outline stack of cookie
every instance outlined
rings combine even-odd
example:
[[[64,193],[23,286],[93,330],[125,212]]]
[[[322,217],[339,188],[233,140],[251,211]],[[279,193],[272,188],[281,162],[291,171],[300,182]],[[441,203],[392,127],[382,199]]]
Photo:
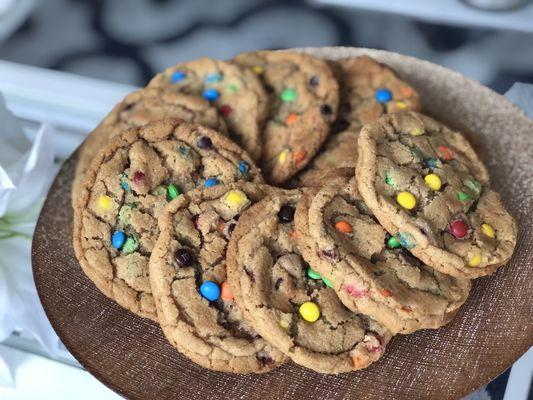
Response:
[[[171,345],[194,362],[213,370],[240,373],[257,373],[271,370],[289,360],[322,373],[341,373],[365,368],[382,356],[393,335],[441,327],[451,320],[468,297],[472,279],[490,274],[510,259],[516,243],[516,224],[491,187],[487,170],[464,136],[423,114],[417,92],[390,69],[367,56],[328,62],[303,53],[261,51],[241,54],[229,62],[204,58],[175,66],[157,75],[147,86],[123,99],[90,135],[80,150],[72,197],[75,214],[73,238],[76,255],[85,273],[105,295],[138,315],[158,322]]]

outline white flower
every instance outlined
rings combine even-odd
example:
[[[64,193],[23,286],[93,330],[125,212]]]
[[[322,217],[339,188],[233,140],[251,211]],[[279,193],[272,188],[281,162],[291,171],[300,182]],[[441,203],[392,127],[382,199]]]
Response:
[[[33,143],[26,138],[18,122],[5,108],[3,101],[0,95],[0,269],[0,341],[6,338],[14,331],[20,331],[35,337],[51,354],[55,354],[58,340],[45,315],[35,289],[31,266],[31,240],[38,214],[49,187],[59,167],[54,163],[53,128],[44,125],[39,131]]]

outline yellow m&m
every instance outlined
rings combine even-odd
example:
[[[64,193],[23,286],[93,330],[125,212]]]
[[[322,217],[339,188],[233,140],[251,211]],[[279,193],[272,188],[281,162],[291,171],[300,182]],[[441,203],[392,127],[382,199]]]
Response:
[[[105,195],[100,195],[98,198],[98,205],[103,209],[108,209],[110,208],[112,204],[112,200],[109,196]]]
[[[279,153],[278,158],[278,162],[281,164],[285,163],[290,153],[291,152],[287,149],[286,149]]]
[[[414,195],[412,193],[403,191],[398,194],[396,199],[399,205],[408,210],[409,210],[413,209],[416,205],[416,199]]]
[[[436,191],[440,190],[442,183],[440,177],[437,175],[432,173],[425,176],[424,179],[426,184],[431,190]]]
[[[242,192],[237,190],[232,190],[227,193],[226,197],[225,202],[228,206],[235,207],[239,207],[245,204],[247,200],[247,199],[246,195]]]
[[[483,233],[487,236],[491,238],[495,238],[495,232],[493,228],[488,224],[484,223],[481,225],[481,229]]]
[[[416,126],[412,128],[409,133],[413,136],[419,136],[424,134],[424,130],[423,128],[419,126]]]
[[[300,314],[303,319],[308,322],[313,322],[317,321],[320,316],[320,310],[318,306],[314,303],[312,302],[305,302],[300,306],[299,311]]]
[[[264,72],[264,68],[258,65],[254,66],[253,65],[252,70],[257,74],[262,74]]]
[[[475,267],[481,264],[482,258],[480,253],[476,253],[469,261],[468,264],[471,267]]]

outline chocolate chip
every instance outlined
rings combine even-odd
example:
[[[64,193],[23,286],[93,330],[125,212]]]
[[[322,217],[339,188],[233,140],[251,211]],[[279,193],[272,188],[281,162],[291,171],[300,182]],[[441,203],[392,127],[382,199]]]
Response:
[[[316,76],[314,76],[310,78],[310,82],[309,80],[311,86],[314,87],[318,86],[319,82],[319,78]]]
[[[334,130],[337,132],[340,132],[345,130],[348,128],[349,124],[347,120],[343,118],[340,118],[335,124]]]
[[[282,282],[283,282],[283,277],[282,279],[281,277],[277,279],[274,286],[275,288],[275,290],[279,290],[279,288]]]
[[[175,256],[175,260],[180,267],[184,267],[192,265],[192,264],[194,260],[193,256],[190,251],[184,248],[183,248],[176,250]]]
[[[212,147],[212,142],[210,138],[206,136],[201,136],[197,141],[197,146],[202,149],[208,149]]]
[[[325,104],[321,106],[320,110],[322,114],[326,116],[330,116],[333,112],[332,107],[327,104]]]
[[[280,223],[287,223],[292,222],[294,218],[295,208],[289,205],[283,205],[278,213],[278,218]]]
[[[273,364],[274,362],[274,361],[271,357],[267,356],[258,355],[258,359],[263,366],[268,366]]]
[[[227,236],[230,238],[234,230],[236,225],[235,223],[232,223],[228,226],[227,231]]]
[[[244,269],[245,272],[249,277],[254,284],[255,282],[255,275],[251,269],[250,271],[250,268],[245,266]]]

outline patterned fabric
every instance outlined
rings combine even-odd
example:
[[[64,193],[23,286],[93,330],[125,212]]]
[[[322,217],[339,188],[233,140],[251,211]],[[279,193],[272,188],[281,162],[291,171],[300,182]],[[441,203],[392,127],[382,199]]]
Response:
[[[56,69],[129,84],[142,85],[158,71],[177,62],[207,55],[220,58],[229,58],[241,51],[268,48],[335,45],[382,48],[430,60],[463,72],[503,93],[516,81],[533,82],[533,60],[524,54],[531,54],[533,41],[523,38],[517,33],[445,27],[413,22],[409,19],[390,14],[378,14],[357,10],[322,7],[299,0],[226,0],[222,1],[192,0],[91,0],[42,0],[26,24],[0,47],[1,58],[27,64]],[[504,55],[494,49],[505,49]]]

